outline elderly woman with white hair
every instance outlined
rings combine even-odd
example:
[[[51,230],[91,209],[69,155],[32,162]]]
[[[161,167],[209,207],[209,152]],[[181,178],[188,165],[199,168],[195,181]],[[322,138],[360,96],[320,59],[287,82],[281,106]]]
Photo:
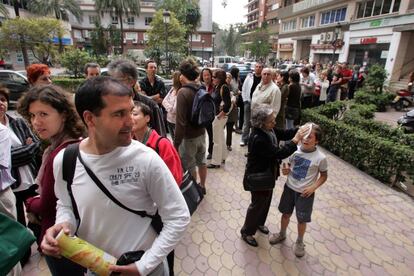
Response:
[[[253,129],[248,142],[248,151],[247,162],[243,181],[244,189],[251,192],[251,202],[248,208],[244,225],[241,230],[242,239],[248,244],[255,247],[259,246],[253,236],[257,230],[265,234],[269,234],[269,230],[265,225],[272,198],[273,189],[276,181],[279,175],[279,165],[282,159],[286,158],[295,152],[298,144],[307,132],[308,128],[293,129],[285,130],[275,128],[275,123],[276,113],[271,105],[267,104],[258,104],[252,111],[251,121]],[[292,140],[281,147],[278,146],[278,139],[283,140]],[[268,181],[263,180],[266,175]],[[270,184],[266,187],[265,182]]]

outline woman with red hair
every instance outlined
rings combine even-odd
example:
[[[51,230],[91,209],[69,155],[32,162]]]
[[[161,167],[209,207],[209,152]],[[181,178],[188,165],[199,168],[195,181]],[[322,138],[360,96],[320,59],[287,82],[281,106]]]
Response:
[[[44,64],[33,64],[26,68],[28,81],[33,86],[41,85],[50,84],[52,83],[51,78],[51,74],[50,70],[48,66]]]

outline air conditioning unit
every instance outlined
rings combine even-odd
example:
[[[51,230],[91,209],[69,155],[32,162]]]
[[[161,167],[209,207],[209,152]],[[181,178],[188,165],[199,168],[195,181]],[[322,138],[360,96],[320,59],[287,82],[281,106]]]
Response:
[[[330,42],[333,40],[333,32],[327,32],[325,36],[325,41]]]
[[[323,42],[321,43],[325,42],[326,38],[326,33],[321,33],[320,36],[320,42]]]
[[[133,40],[132,38],[132,43],[137,44],[137,40],[134,38]]]
[[[142,45],[146,42],[144,40],[140,40],[140,44]]]
[[[125,39],[123,39],[123,44],[126,44],[127,42],[127,40]]]

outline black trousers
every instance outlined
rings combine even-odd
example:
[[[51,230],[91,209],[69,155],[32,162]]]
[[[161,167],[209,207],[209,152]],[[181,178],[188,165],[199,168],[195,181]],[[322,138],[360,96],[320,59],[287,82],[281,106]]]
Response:
[[[232,144],[232,136],[233,128],[235,123],[233,122],[230,122],[226,123],[226,144],[227,146],[231,146]]]
[[[273,190],[268,191],[263,191],[251,192],[251,202],[248,208],[246,216],[245,222],[241,230],[242,235],[254,235],[259,226],[263,226],[265,224],[270,207],[272,198]]]
[[[211,156],[213,149],[213,135],[212,124],[209,124],[206,128],[208,136],[208,152]]]

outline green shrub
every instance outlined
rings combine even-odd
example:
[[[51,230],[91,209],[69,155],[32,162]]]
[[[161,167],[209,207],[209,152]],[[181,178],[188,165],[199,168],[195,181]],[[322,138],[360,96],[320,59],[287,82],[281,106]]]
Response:
[[[372,120],[369,120],[351,112],[347,112],[343,118],[343,122],[349,125],[355,126],[360,128],[373,135],[375,135],[387,140],[403,145],[409,146],[410,148],[414,150],[414,135],[410,134],[405,134],[403,130],[399,128],[392,127],[386,124]]]
[[[345,116],[360,116],[366,119],[373,119],[375,115],[376,107],[375,105],[371,104],[366,105],[364,104],[355,104],[355,103],[350,105],[350,109],[345,113]]]
[[[374,93],[377,94],[377,93],[381,94],[382,92],[384,82],[387,76],[387,73],[385,69],[382,65],[378,64],[374,64],[368,68],[368,74],[364,84],[364,86],[368,87],[372,87]]]
[[[413,179],[414,167],[414,150],[407,146],[388,140],[362,129],[355,125],[351,125],[341,121],[336,121],[328,118],[323,115],[318,114],[316,110],[307,109],[302,112],[302,118],[303,122],[312,121],[320,125],[324,132],[324,138],[321,142],[321,145],[344,160],[350,163],[381,181],[389,183],[394,176],[400,175],[404,172],[408,173]]]
[[[389,105],[392,99],[395,95],[391,93],[386,92],[382,93],[375,93],[371,91],[367,90],[363,88],[357,91],[356,92],[354,98],[355,103],[360,104],[372,104],[376,106],[377,111],[384,111],[386,110],[386,106]]]
[[[319,113],[327,117],[328,118],[336,120],[340,118],[345,111],[346,109],[346,103],[343,101],[334,101],[336,102],[331,102],[320,106],[314,109]]]
[[[68,92],[75,93],[79,86],[85,82],[85,79],[83,78],[78,79],[70,78],[53,78],[53,84],[54,84],[61,87],[67,91]]]

